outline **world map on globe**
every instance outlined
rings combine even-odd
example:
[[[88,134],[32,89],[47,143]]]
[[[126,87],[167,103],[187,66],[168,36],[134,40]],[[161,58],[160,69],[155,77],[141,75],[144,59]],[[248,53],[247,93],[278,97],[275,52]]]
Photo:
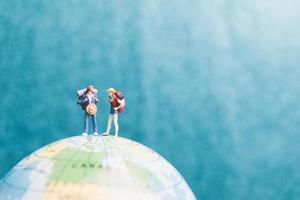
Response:
[[[193,193],[186,182],[174,167],[161,156],[152,150],[141,144],[125,138],[108,136],[104,137],[100,136],[92,136],[88,137],[80,136],[76,136],[60,140],[48,145],[38,150],[25,158],[16,165],[0,182],[0,199],[3,200],[192,200],[196,199]]]

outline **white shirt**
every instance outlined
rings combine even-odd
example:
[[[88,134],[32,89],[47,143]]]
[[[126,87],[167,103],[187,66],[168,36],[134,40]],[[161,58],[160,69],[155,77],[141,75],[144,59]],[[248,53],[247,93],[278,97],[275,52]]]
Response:
[[[88,100],[90,104],[92,101],[93,94],[87,94]]]

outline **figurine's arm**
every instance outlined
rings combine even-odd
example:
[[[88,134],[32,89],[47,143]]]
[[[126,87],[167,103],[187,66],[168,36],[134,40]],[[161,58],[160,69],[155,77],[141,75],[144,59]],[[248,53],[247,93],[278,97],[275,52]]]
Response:
[[[99,99],[95,96],[94,95],[95,103],[98,103],[99,101]]]
[[[87,102],[88,100],[88,98],[84,97],[83,99],[83,95],[82,97],[78,99],[77,104],[80,104],[81,105]]]
[[[124,107],[125,105],[125,99],[123,98],[122,100],[118,99],[117,100],[119,104],[119,106],[113,109],[118,110],[120,108]]]

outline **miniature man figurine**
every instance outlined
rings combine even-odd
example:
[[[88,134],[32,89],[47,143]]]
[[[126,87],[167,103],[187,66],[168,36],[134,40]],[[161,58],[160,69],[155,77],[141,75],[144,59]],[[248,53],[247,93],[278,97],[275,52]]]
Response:
[[[88,134],[88,121],[91,116],[94,134],[94,135],[98,135],[97,128],[96,117],[97,107],[96,105],[98,102],[99,101],[96,95],[97,95],[97,89],[93,89],[95,88],[91,85],[88,85],[87,88],[82,89],[77,91],[78,100],[77,102],[82,108],[85,112],[84,117],[84,131],[82,134],[82,135],[87,136]]]
[[[120,91],[118,91],[113,88],[109,88],[107,91],[108,97],[109,97],[110,107],[110,112],[108,120],[107,128],[105,133],[103,133],[104,136],[108,136],[111,128],[111,124],[113,120],[114,121],[115,131],[115,135],[117,138],[119,129],[118,120],[118,113],[122,113],[125,105],[125,100]]]

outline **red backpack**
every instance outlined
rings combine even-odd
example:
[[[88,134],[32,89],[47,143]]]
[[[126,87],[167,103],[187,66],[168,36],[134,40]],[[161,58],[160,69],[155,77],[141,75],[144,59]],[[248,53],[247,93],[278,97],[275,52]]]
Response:
[[[115,94],[115,95],[119,100],[123,100],[124,98],[124,97],[120,91],[116,91]],[[124,112],[124,106],[118,109],[118,113],[120,113]]]

